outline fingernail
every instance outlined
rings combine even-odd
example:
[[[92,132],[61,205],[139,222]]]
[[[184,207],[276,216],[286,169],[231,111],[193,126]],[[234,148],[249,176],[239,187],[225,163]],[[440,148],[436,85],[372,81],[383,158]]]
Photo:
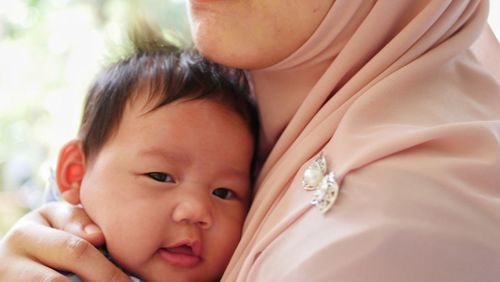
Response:
[[[92,234],[97,233],[101,231],[98,226],[94,224],[89,224],[91,225],[87,225],[84,229],[84,231],[88,234]]]

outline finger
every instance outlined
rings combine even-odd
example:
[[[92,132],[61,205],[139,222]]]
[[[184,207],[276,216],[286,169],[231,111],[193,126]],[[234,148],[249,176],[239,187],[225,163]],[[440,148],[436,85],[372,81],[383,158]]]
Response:
[[[9,264],[2,264],[0,267],[0,281],[12,281],[23,282],[40,281],[63,282],[71,282],[71,279],[63,275],[57,271],[49,268],[40,264],[34,263],[32,261],[19,259],[15,261],[10,261]]]
[[[29,257],[51,268],[76,273],[83,281],[130,281],[130,279],[119,269],[114,265],[97,249],[88,242],[72,234],[35,223],[28,222],[19,226],[6,235],[7,245],[16,246],[16,253]]]
[[[17,223],[12,229],[0,242],[0,262],[0,281],[17,281],[21,282],[26,281],[51,281],[70,282],[71,280],[65,277],[55,270],[41,264],[27,256],[22,249],[22,243],[25,238],[22,234],[21,229],[18,229],[21,223]]]
[[[95,224],[91,220],[86,213],[83,208],[65,203],[61,202],[54,202],[43,206],[40,210],[40,214],[49,224],[51,226],[57,229],[63,230],[82,238],[96,246],[104,245],[104,236],[100,228]]]

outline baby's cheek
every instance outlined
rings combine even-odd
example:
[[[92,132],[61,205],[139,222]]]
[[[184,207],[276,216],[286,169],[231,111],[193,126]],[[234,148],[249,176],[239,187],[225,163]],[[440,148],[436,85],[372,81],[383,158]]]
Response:
[[[220,247],[218,247],[217,251],[219,255],[218,258],[220,260],[219,263],[222,267],[222,270],[224,270],[239,242],[241,237],[242,228],[244,220],[244,214],[242,211],[238,216],[236,211],[231,215],[235,216],[228,219],[225,225],[224,231],[220,232],[216,239]],[[223,242],[223,244],[220,243]]]
[[[150,257],[155,248],[152,243],[149,236],[140,228],[124,225],[126,224],[119,224],[117,220],[116,222],[105,227],[104,234],[106,241],[107,250],[113,259],[118,265],[127,270],[131,271],[138,268],[146,262]]]

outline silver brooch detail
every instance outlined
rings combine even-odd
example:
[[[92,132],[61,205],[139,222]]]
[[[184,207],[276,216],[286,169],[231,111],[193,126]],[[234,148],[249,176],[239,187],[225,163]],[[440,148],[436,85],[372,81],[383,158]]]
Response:
[[[304,190],[310,191],[314,191],[313,197],[310,203],[318,208],[320,212],[325,213],[330,210],[330,209],[338,197],[339,190],[339,186],[335,179],[335,176],[333,172],[327,172],[326,160],[322,152],[308,167],[304,172],[302,182]]]

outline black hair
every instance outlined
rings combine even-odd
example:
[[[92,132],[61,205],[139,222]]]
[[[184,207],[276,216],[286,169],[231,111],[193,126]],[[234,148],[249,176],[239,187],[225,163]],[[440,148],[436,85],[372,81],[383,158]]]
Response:
[[[133,102],[135,95],[149,95],[148,101],[154,101],[153,110],[181,99],[210,99],[220,103],[237,114],[244,120],[254,137],[254,145],[257,140],[258,125],[256,109],[249,96],[249,84],[243,71],[238,69],[231,69],[215,63],[205,58],[192,48],[181,48],[170,42],[158,31],[146,25],[142,25],[134,30],[130,36],[134,51],[129,55],[105,68],[97,77],[90,89],[86,98],[78,137],[82,140],[84,153],[88,160],[98,154],[104,144],[117,130],[127,103]],[[148,87],[149,91],[137,91],[137,89],[144,86]]]

